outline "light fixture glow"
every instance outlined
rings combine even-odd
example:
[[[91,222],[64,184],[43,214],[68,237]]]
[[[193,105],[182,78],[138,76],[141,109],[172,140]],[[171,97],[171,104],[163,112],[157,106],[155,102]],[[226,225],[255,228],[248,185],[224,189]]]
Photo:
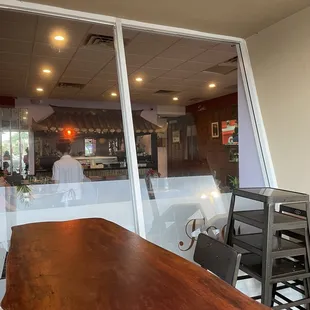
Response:
[[[173,101],[178,101],[180,99],[177,97],[173,97]]]
[[[214,83],[210,83],[209,86],[209,88],[215,88],[216,86],[216,84]]]
[[[48,74],[52,73],[51,72],[51,70],[46,68],[41,70],[43,71],[41,72]]]
[[[219,192],[217,191],[212,191],[211,193],[212,197],[216,198],[220,196]]]
[[[113,92],[111,94],[112,97],[117,97],[117,93]]]
[[[57,35],[53,38],[57,41],[63,41],[66,39],[61,35]]]
[[[39,92],[43,92],[44,91],[43,88],[39,87],[35,89],[37,90],[35,91]]]
[[[207,195],[203,193],[200,198],[203,199],[207,199]]]
[[[138,82],[142,82],[143,80],[143,78],[139,77],[138,76],[135,80]]]

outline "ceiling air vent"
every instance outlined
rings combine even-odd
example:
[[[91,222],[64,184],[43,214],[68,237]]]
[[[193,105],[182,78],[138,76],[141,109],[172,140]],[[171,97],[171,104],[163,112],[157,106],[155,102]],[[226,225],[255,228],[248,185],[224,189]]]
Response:
[[[233,65],[237,66],[238,58],[237,56],[234,57],[226,61],[219,65],[226,65],[230,66],[228,65]]]
[[[65,89],[65,88],[78,89],[82,89],[85,85],[86,84],[70,83],[65,82],[61,82],[59,83],[58,83],[57,87]]]
[[[113,48],[114,48],[114,40],[113,36],[102,35],[96,34],[89,34],[86,40],[84,45],[87,46],[108,47]]]
[[[224,62],[210,68],[208,68],[202,72],[213,73],[215,73],[223,75],[226,75],[238,69],[237,68],[238,57],[236,56]]]
[[[95,34],[89,34],[86,39],[84,46],[101,47],[103,48],[106,47],[113,49],[114,49],[114,36]],[[124,45],[126,46],[129,42],[131,40],[125,39],[124,40]]]
[[[159,90],[157,91],[153,94],[165,95],[169,95],[178,93],[177,91],[169,90]]]

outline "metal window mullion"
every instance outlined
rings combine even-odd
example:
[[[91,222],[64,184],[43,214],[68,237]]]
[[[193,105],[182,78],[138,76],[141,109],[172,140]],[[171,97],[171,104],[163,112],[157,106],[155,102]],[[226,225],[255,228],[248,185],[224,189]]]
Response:
[[[9,132],[10,148],[10,155],[9,159],[10,157],[9,163],[10,161],[10,171],[12,175],[13,172],[13,168],[14,170],[13,163],[13,155],[12,138],[12,125],[13,113],[13,109],[10,109],[10,123]]]
[[[114,40],[115,48],[118,79],[120,98],[122,118],[124,133],[129,180],[131,188],[133,207],[135,227],[138,234],[144,238],[146,237],[143,212],[143,206],[141,193],[136,150],[136,146],[133,122],[129,87],[126,62],[121,20],[117,20],[114,30]]]

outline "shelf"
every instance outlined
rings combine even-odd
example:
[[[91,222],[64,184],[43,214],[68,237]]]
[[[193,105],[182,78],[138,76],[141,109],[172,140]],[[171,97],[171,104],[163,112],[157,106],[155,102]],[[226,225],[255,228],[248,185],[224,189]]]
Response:
[[[285,235],[292,238],[305,242],[305,230],[303,229],[296,229],[294,230],[287,230],[281,231],[283,235]]]
[[[289,281],[299,279],[303,279],[309,277],[310,273],[306,273],[304,266],[300,263],[288,259],[282,258],[280,259],[274,260],[272,272],[272,278],[271,282],[276,283],[284,281]],[[255,254],[243,254],[241,260],[240,266],[240,270],[241,270],[259,281],[262,281],[262,261],[261,257]]]
[[[277,212],[274,212],[274,218],[273,229],[274,231],[281,230],[299,229],[303,229],[307,227],[307,222],[305,220],[288,215]],[[251,211],[237,211],[233,213],[233,219],[258,228],[263,229],[265,228],[265,219],[264,210],[255,210]]]
[[[273,236],[273,241],[272,258],[278,258],[291,256],[306,255],[306,249],[304,245],[296,243],[290,241],[279,237]],[[238,246],[251,252],[261,256],[263,253],[263,234],[259,233],[254,234],[250,234],[234,236],[232,240],[233,244]]]
[[[309,202],[309,195],[302,193],[294,192],[280,189],[272,188],[268,188],[262,187],[264,188],[245,188],[235,189],[234,192],[235,195],[241,197],[270,204],[280,203],[301,202]]]

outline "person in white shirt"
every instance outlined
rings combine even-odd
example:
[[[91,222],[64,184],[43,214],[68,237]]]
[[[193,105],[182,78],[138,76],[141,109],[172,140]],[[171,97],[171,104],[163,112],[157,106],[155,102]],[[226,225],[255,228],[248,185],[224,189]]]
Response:
[[[56,184],[59,184],[57,191],[64,193],[62,200],[62,202],[67,202],[70,200],[77,200],[81,199],[81,182],[83,182],[84,175],[83,174],[83,169],[80,163],[69,155],[71,150],[69,142],[65,142],[57,144],[57,150],[63,155],[60,159],[54,163],[53,168],[53,179]]]

